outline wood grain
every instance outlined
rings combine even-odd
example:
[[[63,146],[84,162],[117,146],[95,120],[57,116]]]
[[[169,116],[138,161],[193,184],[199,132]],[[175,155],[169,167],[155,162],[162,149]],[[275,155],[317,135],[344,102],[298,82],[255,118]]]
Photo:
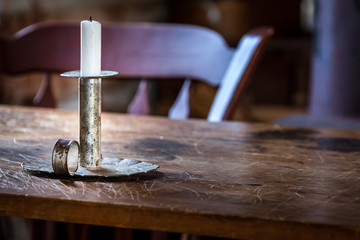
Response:
[[[213,123],[197,120],[178,121],[157,117],[144,117],[104,113],[102,119],[103,157],[124,157],[147,161],[159,165],[158,171],[130,178],[59,178],[53,175],[32,176],[22,170],[21,163],[27,160],[36,159],[50,160],[53,145],[58,138],[77,139],[78,131],[78,118],[76,112],[45,109],[0,106],[0,215],[91,224],[188,233],[222,237],[249,239],[358,239],[360,226],[360,192],[359,179],[360,131],[284,127],[273,125],[232,122]]]

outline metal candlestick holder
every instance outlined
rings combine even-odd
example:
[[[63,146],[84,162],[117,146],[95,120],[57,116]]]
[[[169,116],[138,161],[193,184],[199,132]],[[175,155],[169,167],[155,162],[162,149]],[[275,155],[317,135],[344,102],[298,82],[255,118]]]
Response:
[[[74,140],[69,140],[59,139],[55,144],[52,155],[52,161],[28,161],[23,164],[23,168],[28,172],[33,173],[39,172],[54,173],[59,175],[82,176],[101,176],[108,177],[127,176],[146,172],[157,169],[157,165],[136,160],[131,159],[111,158],[102,158],[101,147],[101,82],[102,78],[108,78],[119,74],[114,71],[101,71],[100,76],[81,76],[79,71],[72,71],[61,74],[61,76],[79,79],[79,86],[78,90],[79,98],[79,144]]]

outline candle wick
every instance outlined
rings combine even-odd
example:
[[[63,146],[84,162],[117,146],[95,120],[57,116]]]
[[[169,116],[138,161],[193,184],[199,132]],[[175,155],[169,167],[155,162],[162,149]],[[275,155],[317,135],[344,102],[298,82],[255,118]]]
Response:
[[[90,22],[92,22],[92,17],[90,15]]]

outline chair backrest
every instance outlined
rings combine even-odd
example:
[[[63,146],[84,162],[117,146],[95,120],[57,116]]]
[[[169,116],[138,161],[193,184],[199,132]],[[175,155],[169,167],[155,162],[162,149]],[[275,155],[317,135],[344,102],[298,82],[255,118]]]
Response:
[[[102,69],[119,71],[121,77],[129,78],[136,77],[147,79],[155,78],[160,79],[184,78],[203,81],[213,86],[220,86],[208,119],[212,121],[218,121],[230,119],[242,92],[247,84],[264,48],[266,42],[273,33],[272,28],[262,28],[245,35],[236,49],[230,48],[219,34],[209,29],[197,26],[177,24],[145,23],[102,23]],[[79,69],[80,61],[80,23],[64,22],[50,22],[32,25],[18,32],[10,39],[1,39],[0,46],[0,71],[9,74],[19,74],[33,71],[56,72],[62,72]],[[135,102],[139,106],[146,104],[144,94],[147,84],[141,84]],[[43,90],[42,96],[48,95],[50,81],[46,79],[48,83]],[[186,98],[189,94],[183,93],[190,85],[188,81],[180,95]],[[179,100],[177,105],[181,106],[185,102]],[[47,105],[43,100],[39,105]]]
[[[262,28],[254,29],[247,33],[243,36],[234,52],[234,53],[219,87],[207,118],[208,121],[218,122],[224,120],[229,120],[232,118],[239,101],[251,79],[257,65],[258,64],[265,49],[266,44],[273,33],[273,29],[271,28],[264,27]]]

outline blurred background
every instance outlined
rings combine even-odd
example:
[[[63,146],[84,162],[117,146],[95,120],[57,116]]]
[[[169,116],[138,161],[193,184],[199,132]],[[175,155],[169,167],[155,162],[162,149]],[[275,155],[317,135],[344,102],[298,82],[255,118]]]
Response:
[[[0,35],[10,36],[22,28],[37,22],[57,20],[71,20],[80,21],[91,17],[100,22],[108,22],[135,21],[183,23],[199,25],[213,29],[221,34],[230,46],[235,47],[243,34],[253,28],[264,25],[273,26],[275,30],[275,34],[272,38],[241,103],[236,113],[235,120],[259,122],[270,122],[289,114],[305,112],[308,106],[314,15],[314,0],[274,0],[270,1],[262,0],[80,0],[76,1],[68,0],[0,0]],[[3,103],[10,104],[29,105],[40,84],[41,78],[35,74],[28,76],[7,77],[3,83]],[[136,84],[132,82],[114,82],[110,80],[103,83],[103,97],[108,111],[124,111],[126,105],[136,89]],[[67,109],[77,108],[77,81],[56,77],[53,86],[56,97],[60,102],[59,107]],[[191,101],[194,108],[193,117],[205,117],[216,90],[199,83],[194,86],[197,98]],[[159,101],[158,115],[166,115],[162,108],[172,96],[172,89],[179,86],[166,85],[157,87],[168,89],[164,94],[158,96]],[[118,97],[115,101],[113,96]]]

